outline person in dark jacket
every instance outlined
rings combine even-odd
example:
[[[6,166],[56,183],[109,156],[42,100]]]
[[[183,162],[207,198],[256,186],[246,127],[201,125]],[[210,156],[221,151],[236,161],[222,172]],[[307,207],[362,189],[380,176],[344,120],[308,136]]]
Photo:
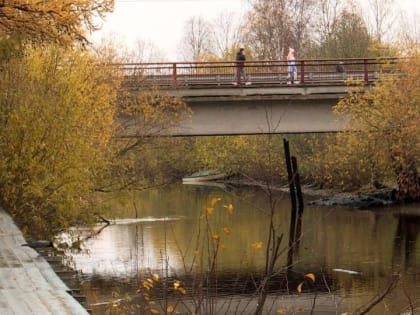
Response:
[[[237,70],[235,75],[233,84],[238,85],[236,84],[241,84],[241,79],[243,79],[247,85],[251,83],[249,82],[247,82],[246,76],[244,68],[245,68],[245,64],[246,59],[244,51],[244,48],[240,48],[236,55],[236,70]]]

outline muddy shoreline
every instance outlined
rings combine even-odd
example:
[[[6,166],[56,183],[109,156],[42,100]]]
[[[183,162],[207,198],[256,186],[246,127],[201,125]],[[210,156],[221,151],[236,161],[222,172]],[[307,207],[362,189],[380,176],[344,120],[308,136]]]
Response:
[[[393,197],[396,189],[391,188],[386,188],[368,191],[363,191],[343,192],[336,189],[328,188],[320,188],[313,185],[302,185],[302,194],[306,197],[305,204],[311,205],[330,206],[339,206],[355,208],[357,209],[385,207],[396,205],[398,204]],[[238,187],[245,186],[259,187],[262,189],[266,189],[267,185],[256,181],[252,181],[241,179],[237,179],[233,180],[227,180],[222,183]],[[285,193],[289,193],[288,185],[282,186],[277,185],[270,188],[275,191],[280,191]]]

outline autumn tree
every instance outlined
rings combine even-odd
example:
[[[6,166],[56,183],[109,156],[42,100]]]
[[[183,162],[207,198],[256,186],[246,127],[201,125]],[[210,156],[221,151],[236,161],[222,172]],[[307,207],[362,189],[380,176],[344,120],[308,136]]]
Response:
[[[220,14],[216,19],[212,21],[213,36],[213,46],[214,54],[220,58],[227,60],[235,60],[235,55],[231,53],[232,51],[236,52],[241,44],[241,39],[242,37],[240,25],[240,21],[236,17],[235,13],[231,12],[225,12]]]
[[[134,49],[128,51],[127,54],[129,62],[162,62],[165,58],[165,53],[159,48],[154,44],[152,42],[140,39],[137,39],[135,43]]]
[[[199,59],[200,55],[212,52],[212,46],[213,44],[211,40],[212,38],[211,24],[202,17],[200,16],[191,17],[185,24],[184,29],[184,34],[180,46],[184,59],[188,61],[195,61]]]
[[[382,75],[380,81],[371,89],[358,88],[350,93],[348,97],[340,101],[336,107],[336,111],[347,119],[347,128],[354,131],[337,135],[339,142],[346,148],[349,158],[364,151],[364,157],[357,159],[370,161],[371,165],[382,165],[386,163],[392,171],[398,188],[396,198],[400,200],[416,200],[420,198],[420,183],[417,168],[420,155],[420,89],[418,83],[420,79],[420,56],[418,52],[414,57],[402,60],[393,75]],[[357,160],[353,168],[358,170]],[[343,161],[348,157],[342,157]]]
[[[315,10],[316,20],[314,24],[316,31],[317,35],[316,36],[319,42],[323,42],[327,40],[330,35],[334,32],[334,25],[336,25],[336,22],[340,13],[343,9],[344,3],[343,5],[343,0],[320,0],[316,6],[315,5]]]
[[[419,49],[420,45],[420,12],[407,12],[399,19],[398,23],[399,35],[398,39],[399,49],[405,55],[407,48],[416,47]]]
[[[104,17],[105,14],[113,10],[114,0],[76,0],[42,1],[8,0],[4,0],[0,2],[0,37],[5,37],[14,34],[19,34],[27,40],[39,42],[53,42],[63,44],[70,44],[76,41],[87,43],[86,32],[97,30],[98,26],[95,23],[95,19],[99,17]]]
[[[287,1],[279,0],[263,0],[261,1],[255,1],[252,6],[252,8],[245,17],[245,36],[246,42],[251,43],[256,56],[261,59],[271,59],[276,60],[286,55],[287,47],[292,44],[292,38],[291,27],[292,21],[287,11]]]
[[[396,13],[396,5],[395,0],[368,0],[367,3],[368,3],[367,10],[365,18],[367,24],[373,37],[381,43],[386,37],[390,35],[398,16]]]
[[[357,12],[344,9],[337,17],[332,25],[329,26],[329,33],[324,35],[322,40],[319,45],[317,55],[324,58],[340,58],[363,57],[369,56],[369,48],[372,42],[371,37],[368,32],[367,28],[361,16]]]
[[[108,166],[109,143],[113,133],[113,123],[118,76],[114,76],[112,68],[101,66],[95,58],[85,51],[77,50],[70,51],[46,45],[42,49],[26,47],[24,57],[11,59],[1,64],[0,83],[2,90],[0,97],[0,204],[11,213],[24,232],[35,235],[39,238],[52,236],[56,232],[73,224],[89,221],[95,208],[92,197],[92,192],[98,184],[99,173]]]
[[[293,47],[297,50],[299,57],[305,54],[306,48],[310,43],[309,31],[310,29],[310,15],[313,1],[297,0],[290,1],[282,0],[253,0],[251,10],[246,14],[244,26],[244,35],[247,44],[253,47],[255,56],[260,59],[268,59],[277,60],[285,57],[289,46]]]

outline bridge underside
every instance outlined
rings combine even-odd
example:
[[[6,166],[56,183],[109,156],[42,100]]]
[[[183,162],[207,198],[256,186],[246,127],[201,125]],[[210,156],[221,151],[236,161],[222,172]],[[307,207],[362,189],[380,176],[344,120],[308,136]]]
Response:
[[[189,92],[185,91],[181,92],[183,97],[193,112],[191,119],[183,121],[179,127],[168,131],[173,136],[237,135],[276,133],[305,133],[336,132],[343,129],[343,120],[339,121],[337,116],[333,114],[332,109],[339,99],[346,94],[344,86],[326,89],[322,87],[310,90],[302,85],[288,88],[276,89],[232,89],[220,90],[214,95],[193,90]]]
[[[193,112],[191,119],[182,122],[181,126],[168,132],[172,135],[177,136],[231,135],[246,134],[287,133],[305,133],[328,132],[336,132],[342,130],[343,125],[332,112],[332,107],[337,103],[337,99],[323,99],[321,100],[268,100],[216,102],[203,102],[199,104],[194,103],[190,105]]]
[[[343,119],[339,120],[332,110],[340,98],[347,94],[346,85],[332,86],[333,85],[312,87],[302,85],[288,86],[282,86],[272,87],[242,87],[210,89],[203,88],[166,90],[161,92],[174,96],[182,97],[193,111],[191,117],[182,121],[177,127],[156,128],[155,132],[149,129],[149,135],[194,136],[242,135],[276,133],[280,134],[287,133],[308,133],[337,132],[342,130],[344,125]],[[122,137],[136,137],[135,129],[125,128]],[[133,121],[129,124],[134,127],[137,123]]]

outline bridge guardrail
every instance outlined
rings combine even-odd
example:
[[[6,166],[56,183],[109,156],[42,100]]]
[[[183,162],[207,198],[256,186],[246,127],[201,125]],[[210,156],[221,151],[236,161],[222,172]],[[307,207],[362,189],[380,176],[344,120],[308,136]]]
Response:
[[[235,80],[235,74],[237,70],[236,62],[191,62],[135,63],[116,64],[125,76],[125,84],[130,87],[141,86],[153,86],[169,88],[188,87],[199,85],[214,86],[231,85]],[[343,82],[350,78],[368,83],[378,80],[382,74],[394,72],[392,65],[396,64],[399,58],[352,58],[350,59],[324,59],[296,60],[297,70],[297,82],[304,84],[327,84]],[[249,81],[253,84],[286,84],[288,80],[288,62],[283,60],[275,61],[245,61],[245,71]],[[343,66],[343,72],[337,72],[337,65]]]

